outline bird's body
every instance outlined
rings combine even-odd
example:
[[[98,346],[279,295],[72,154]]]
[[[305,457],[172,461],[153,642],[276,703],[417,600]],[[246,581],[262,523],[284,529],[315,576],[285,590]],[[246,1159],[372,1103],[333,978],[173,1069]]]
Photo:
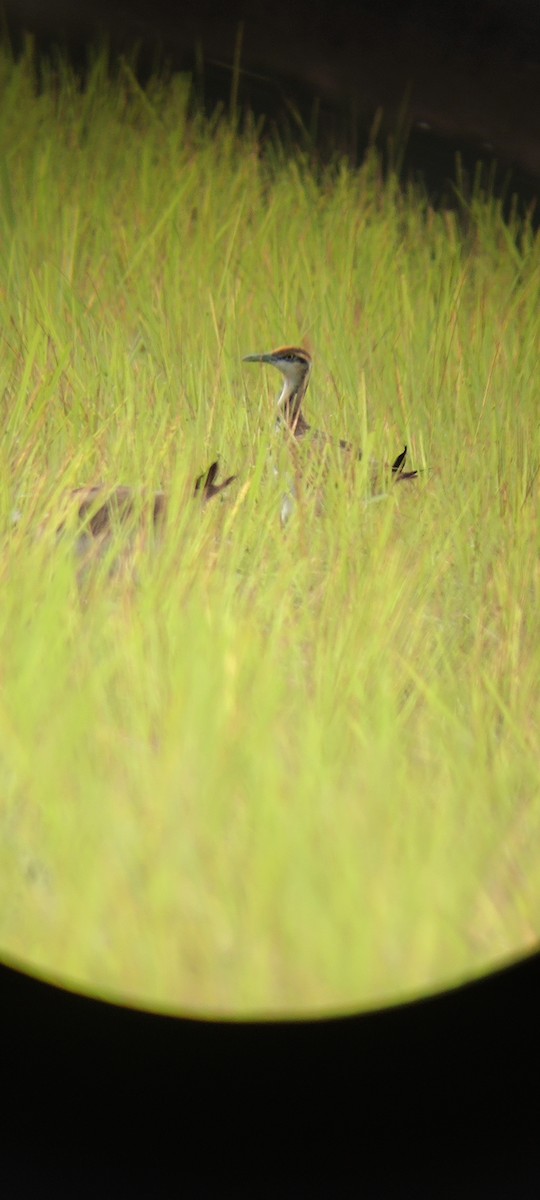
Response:
[[[96,539],[106,539],[117,527],[130,525],[139,518],[148,520],[150,525],[157,529],[165,522],[169,502],[167,494],[160,491],[146,497],[133,488],[121,485],[111,489],[103,485],[76,488],[66,496],[66,508],[70,513],[74,512],[77,523],[82,527],[87,538]],[[221,493],[237,478],[233,475],[218,483],[218,464],[216,460],[195,482],[193,494],[204,505]],[[56,531],[62,532],[66,523],[64,519]]]
[[[166,496],[163,492],[153,493],[148,500],[130,487],[118,486],[111,491],[104,485],[75,488],[66,498],[67,507],[75,510],[78,521],[92,537],[99,538],[107,535],[120,525],[131,523],[137,515],[147,511],[154,527],[158,527],[165,517],[167,506]]]
[[[280,371],[284,378],[283,386],[277,402],[278,408],[277,425],[282,428],[298,443],[308,439],[315,449],[327,445],[337,445],[341,451],[357,460],[362,459],[362,452],[345,439],[334,440],[321,431],[313,428],[306,420],[302,407],[309,383],[312,367],[312,360],[308,351],[301,347],[285,346],[269,353],[245,356],[244,361],[266,363],[275,367]],[[404,471],[407,452],[407,445],[389,468],[377,462],[371,463],[374,476],[380,478],[381,474],[391,474],[394,483],[417,478],[417,471]]]

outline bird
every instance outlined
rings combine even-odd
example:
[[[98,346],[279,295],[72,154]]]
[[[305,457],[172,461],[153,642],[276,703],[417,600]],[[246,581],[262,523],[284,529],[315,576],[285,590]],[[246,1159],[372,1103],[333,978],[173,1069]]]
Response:
[[[129,524],[138,513],[149,512],[154,528],[158,528],[165,520],[168,504],[168,495],[161,491],[152,493],[148,500],[134,488],[119,485],[109,490],[105,484],[74,488],[66,498],[68,509],[75,509],[76,517],[91,538],[99,539],[111,534],[118,524]],[[215,497],[224,492],[238,477],[232,475],[218,483],[219,464],[216,459],[194,482],[193,497],[199,497],[204,506]],[[63,521],[57,528],[57,533],[62,533],[67,522]]]
[[[315,444],[332,444],[333,440],[321,431],[311,426],[305,418],[302,407],[309,383],[312,369],[312,357],[305,348],[293,346],[284,346],[267,353],[246,355],[242,361],[264,363],[276,367],[284,377],[283,387],[277,401],[278,409],[277,427],[283,427],[296,442],[302,442],[308,435]],[[407,444],[395,459],[390,469],[395,482],[409,481],[417,478],[417,470],[404,471],[407,454]],[[362,451],[354,447],[349,441],[339,438],[336,443],[343,452],[351,454],[358,459],[362,459]],[[378,476],[381,471],[381,464],[373,462],[373,468]]]

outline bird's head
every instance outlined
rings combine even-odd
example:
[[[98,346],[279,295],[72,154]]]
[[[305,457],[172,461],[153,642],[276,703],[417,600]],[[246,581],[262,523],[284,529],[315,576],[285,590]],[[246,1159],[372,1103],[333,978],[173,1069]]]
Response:
[[[277,403],[282,405],[292,396],[299,391],[304,395],[309,379],[313,360],[307,350],[299,347],[285,346],[268,353],[245,356],[244,362],[262,362],[276,367],[284,377],[285,381],[283,389]]]

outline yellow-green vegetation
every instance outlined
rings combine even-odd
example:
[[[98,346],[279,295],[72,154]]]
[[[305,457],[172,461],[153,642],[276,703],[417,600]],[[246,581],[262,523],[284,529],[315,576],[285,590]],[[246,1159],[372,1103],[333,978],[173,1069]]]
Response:
[[[234,120],[189,118],[189,83],[177,77],[140,88],[127,65],[110,78],[100,58],[82,90],[61,66],[35,81],[30,54],[15,63],[5,52],[0,59],[1,583],[0,622],[0,944],[6,957],[91,991],[161,1008],[232,1015],[318,1013],[392,1001],[462,979],[535,945],[540,927],[540,699],[539,430],[540,244],[527,222],[504,224],[496,201],[478,194],[457,214],[433,211],[421,196],[382,178],[375,154],[356,172],[343,163],[325,168],[284,152]],[[242,357],[286,342],[308,345],[315,363],[305,411],[315,424],[389,462],[406,442],[421,479],[372,504],[361,467],[354,485],[330,451],[322,516],[302,496],[285,531],[278,520],[285,481],[272,468],[288,454],[273,426],[280,378],[269,368],[241,364]],[[120,532],[108,555],[82,575],[71,532],[56,540],[54,515],[69,487],[99,481],[171,490],[172,511],[161,543],[142,540],[123,570],[110,571],[126,537]],[[188,497],[195,478],[215,458],[240,480],[204,510]]]

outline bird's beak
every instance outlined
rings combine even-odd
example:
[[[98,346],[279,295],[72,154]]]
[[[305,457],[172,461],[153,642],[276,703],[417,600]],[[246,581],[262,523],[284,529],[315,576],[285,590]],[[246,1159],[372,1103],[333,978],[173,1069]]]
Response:
[[[256,354],[245,356],[243,359],[244,362],[260,362],[271,363],[273,359],[271,354]]]

